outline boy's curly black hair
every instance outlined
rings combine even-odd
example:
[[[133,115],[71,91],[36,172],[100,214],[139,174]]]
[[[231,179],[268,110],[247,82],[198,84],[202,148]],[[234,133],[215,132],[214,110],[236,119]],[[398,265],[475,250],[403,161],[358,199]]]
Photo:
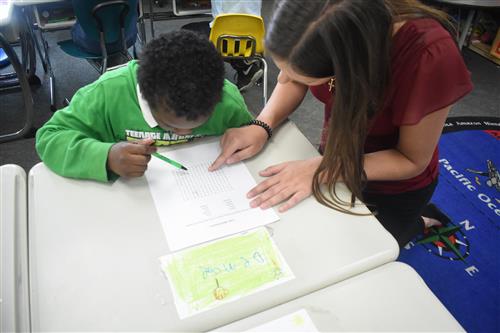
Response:
[[[142,95],[146,99],[153,110],[167,110],[179,117],[183,117],[189,120],[195,120],[201,116],[209,116],[221,98],[224,79],[224,64],[221,57],[211,42],[205,37],[187,30],[181,30],[163,34],[146,45],[140,57],[138,73],[138,81]]]

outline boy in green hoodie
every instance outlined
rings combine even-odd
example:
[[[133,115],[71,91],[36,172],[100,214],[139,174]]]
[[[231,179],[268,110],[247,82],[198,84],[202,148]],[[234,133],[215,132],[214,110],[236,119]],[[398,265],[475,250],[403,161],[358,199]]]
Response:
[[[54,172],[67,177],[107,181],[117,176],[136,177],[143,175],[152,154],[158,146],[187,142],[199,137],[223,134],[226,129],[248,124],[252,118],[237,87],[224,78],[224,67],[222,59],[212,44],[205,38],[186,30],[167,33],[150,42],[145,48],[139,62],[131,60],[127,65],[104,74],[96,81],[78,90],[67,107],[56,112],[50,120],[36,133],[36,149],[43,162]]]

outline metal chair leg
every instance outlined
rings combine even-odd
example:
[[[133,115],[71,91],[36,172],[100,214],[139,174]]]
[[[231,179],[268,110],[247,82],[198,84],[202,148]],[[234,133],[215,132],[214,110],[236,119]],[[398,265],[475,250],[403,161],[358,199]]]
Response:
[[[153,39],[155,38],[154,23],[154,16],[153,1],[151,0],[149,0],[149,17],[150,21],[151,37]]]
[[[40,85],[41,81],[36,75],[36,56],[35,43],[32,37],[32,32],[28,17],[27,16],[28,14],[24,8],[20,10],[23,18],[21,22],[19,35],[20,33],[21,46],[22,60],[22,64],[23,68],[27,71],[27,76],[30,83],[33,84]]]
[[[468,13],[465,24],[464,25],[462,29],[462,32],[459,39],[458,45],[460,50],[462,49],[466,42],[466,38],[474,17],[476,12],[475,9],[471,8]]]
[[[133,59],[138,59],[137,49],[135,43],[133,46],[133,54],[132,52],[133,56]]]
[[[38,54],[41,60],[43,69],[46,74],[48,70],[48,67],[47,60],[46,58],[47,54],[45,51],[45,57],[42,51],[42,47],[41,49],[40,43],[37,37],[36,36],[32,22],[33,22],[33,12],[31,12],[25,11],[25,19],[26,23],[25,23],[28,28],[28,31]]]
[[[100,73],[101,75],[107,71],[107,68],[108,58],[106,54],[103,58],[102,63],[101,71]]]
[[[42,67],[43,67],[45,73],[47,73],[48,69],[47,61],[43,55],[40,44],[34,33],[32,34],[32,38],[36,47],[36,49],[38,53],[42,63]]]
[[[138,9],[139,13],[138,22],[138,31],[141,47],[145,45],[147,41],[146,36],[146,31],[144,15],[143,2],[144,1],[140,0],[138,2]]]
[[[52,68],[50,59],[49,55],[48,44],[44,37],[42,30],[41,31],[39,27],[39,33],[40,37],[43,47],[44,55],[39,55],[42,59],[42,64],[44,64],[46,68],[46,72],[48,72],[49,76],[50,101],[50,110],[53,112],[57,110],[56,100],[55,93],[56,88],[55,85],[55,76]],[[34,33],[32,37],[36,44],[38,44],[38,40]]]
[[[138,22],[138,31],[139,39],[141,46],[143,46],[147,43],[146,30],[145,25],[144,18],[140,18]]]
[[[1,32],[0,35],[0,45],[3,49],[7,55],[17,75],[19,83],[22,93],[25,106],[26,114],[26,118],[25,123],[22,129],[13,133],[2,135],[0,135],[0,142],[5,142],[13,140],[20,138],[24,136],[31,131],[33,123],[33,100],[29,83],[24,70],[15,52],[10,45],[7,40]]]
[[[50,110],[54,113],[57,109],[55,101],[55,78],[52,73],[51,74],[49,77],[50,98]]]
[[[263,78],[263,97],[264,105],[268,104],[267,103],[267,97],[268,79],[268,67],[267,63],[263,57],[259,57],[259,58],[263,65],[263,71],[264,69]]]

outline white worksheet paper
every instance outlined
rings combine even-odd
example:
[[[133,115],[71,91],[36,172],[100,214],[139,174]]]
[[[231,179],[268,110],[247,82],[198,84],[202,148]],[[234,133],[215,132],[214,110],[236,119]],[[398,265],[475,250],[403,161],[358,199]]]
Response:
[[[218,142],[213,142],[171,151],[162,154],[167,157],[183,164],[189,171],[180,170],[153,156],[145,173],[150,189],[170,250],[175,251],[191,246],[247,230],[280,220],[273,209],[250,208],[249,201],[245,194],[257,184],[243,162],[224,167],[209,173],[208,168],[220,153],[220,147]]]
[[[247,331],[250,332],[318,332],[318,330],[311,319],[308,313],[304,308],[295,312],[262,325],[253,328]]]

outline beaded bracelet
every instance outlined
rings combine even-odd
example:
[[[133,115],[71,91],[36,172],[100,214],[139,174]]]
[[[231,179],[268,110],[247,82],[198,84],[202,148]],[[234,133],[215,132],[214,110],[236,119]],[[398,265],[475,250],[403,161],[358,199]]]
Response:
[[[256,125],[261,127],[266,131],[268,136],[268,141],[272,136],[272,128],[266,123],[260,120],[254,119],[247,123],[247,126],[252,125]]]

